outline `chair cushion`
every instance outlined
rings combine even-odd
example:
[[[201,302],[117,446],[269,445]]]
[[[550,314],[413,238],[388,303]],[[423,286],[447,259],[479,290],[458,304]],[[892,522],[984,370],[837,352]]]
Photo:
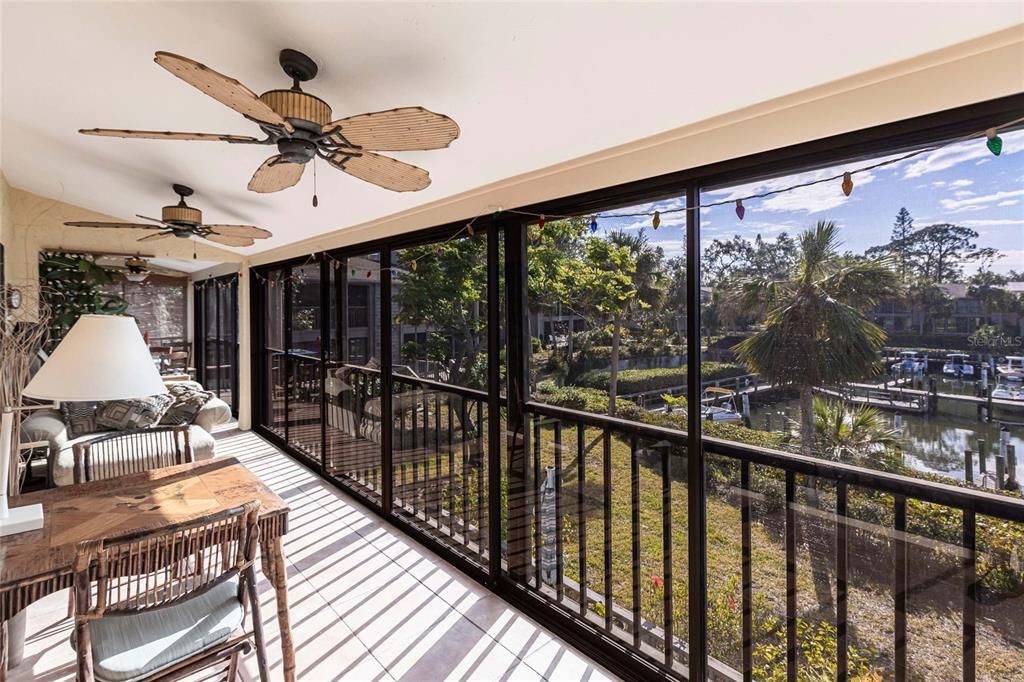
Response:
[[[128,615],[109,615],[91,622],[90,629],[95,679],[109,682],[132,682],[143,679],[160,670],[227,640],[243,624],[244,610],[238,597],[239,579],[235,576],[207,591],[170,606]]]
[[[73,446],[77,443],[85,442],[107,434],[101,433],[86,435],[75,439],[62,441],[58,449],[51,449],[50,458],[50,474],[52,485],[59,486],[73,485],[74,481],[74,459]],[[191,425],[189,429],[189,438],[195,461],[202,461],[212,459],[215,455],[216,442],[212,435],[199,426]],[[102,444],[97,447],[103,448]]]

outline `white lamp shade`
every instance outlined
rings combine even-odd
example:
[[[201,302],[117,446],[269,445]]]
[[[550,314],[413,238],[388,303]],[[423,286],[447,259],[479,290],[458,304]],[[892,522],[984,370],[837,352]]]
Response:
[[[153,361],[150,352],[134,319],[126,316],[82,315],[22,392],[25,396],[39,399],[71,402],[128,399],[166,393],[166,388]]]

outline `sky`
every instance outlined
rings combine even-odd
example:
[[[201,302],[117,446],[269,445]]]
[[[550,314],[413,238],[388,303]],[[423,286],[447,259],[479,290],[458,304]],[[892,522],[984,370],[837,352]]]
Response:
[[[702,192],[701,204],[726,200],[727,205],[701,209],[701,246],[705,248],[715,239],[729,239],[736,235],[752,240],[757,234],[769,241],[783,232],[794,235],[821,220],[834,220],[840,228],[843,249],[861,253],[869,247],[888,243],[897,211],[905,206],[914,220],[914,229],[946,222],[977,230],[979,247],[994,247],[1004,255],[991,266],[995,272],[1024,271],[1024,130],[1001,134],[1003,149],[998,158],[987,149],[984,138],[972,139],[919,155],[884,167],[853,175],[854,189],[849,197],[844,196],[839,180],[743,202],[746,212],[742,221],[735,215],[735,198],[841,174],[889,157],[885,157]],[[598,218],[599,234],[616,229],[637,230],[644,228],[649,241],[663,248],[667,256],[683,255],[685,245],[685,211],[663,215],[658,231],[652,229],[650,217]],[[615,214],[684,208],[685,200],[681,197],[606,212]],[[976,264],[965,264],[964,271],[968,276],[977,270]]]

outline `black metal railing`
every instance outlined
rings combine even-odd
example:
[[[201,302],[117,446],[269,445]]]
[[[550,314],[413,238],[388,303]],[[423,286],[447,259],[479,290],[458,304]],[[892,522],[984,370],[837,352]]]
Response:
[[[978,622],[983,609],[987,627],[1012,641],[1020,635],[1011,610],[979,604],[979,561],[1021,577],[1024,547],[1008,548],[991,538],[1024,521],[1022,499],[712,438],[703,438],[708,492],[709,533],[719,534],[722,515],[736,514],[739,536],[733,564],[713,566],[712,576],[735,572],[738,624],[724,635],[719,623],[709,644],[708,674],[717,679],[754,679],[755,664],[785,671],[788,680],[802,679],[824,665],[837,680],[851,679],[870,667],[887,678],[903,680],[916,674],[908,662],[908,616],[911,599],[940,599],[961,618],[961,677],[975,680]],[[594,628],[666,674],[685,678],[688,670],[686,601],[686,554],[675,531],[685,527],[686,432],[538,403],[528,402],[533,498],[520,508],[532,516],[533,573],[526,586],[554,607]],[[869,657],[853,643],[850,611],[851,569],[856,562],[858,589],[870,583],[875,604],[891,610],[889,647]],[[764,572],[765,550],[785,561],[784,597],[765,607],[765,590],[755,587],[755,575]],[[828,636],[822,661],[808,659],[815,644],[803,644],[818,621]],[[823,587],[829,607],[806,607],[809,587]],[[1012,590],[1000,596],[1014,604],[1024,599]],[[716,609],[716,595],[705,595],[705,609]],[[891,590],[891,600],[876,596]],[[990,591],[988,602],[1001,597]],[[732,604],[732,591],[722,601]]]

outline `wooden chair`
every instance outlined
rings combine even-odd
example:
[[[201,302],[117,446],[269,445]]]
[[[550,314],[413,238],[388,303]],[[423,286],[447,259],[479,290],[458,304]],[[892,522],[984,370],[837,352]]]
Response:
[[[74,483],[111,478],[152,469],[192,462],[193,456],[188,425],[178,425],[112,432],[108,435],[74,445]]]
[[[258,502],[252,501],[242,506],[164,528],[79,544],[74,566],[75,632],[73,643],[77,652],[77,681],[92,682],[97,679],[174,680],[221,665],[227,681],[234,681],[240,657],[255,648],[260,679],[268,682],[266,651],[255,581],[254,560],[258,539]],[[252,617],[252,632],[245,629],[247,611]]]

